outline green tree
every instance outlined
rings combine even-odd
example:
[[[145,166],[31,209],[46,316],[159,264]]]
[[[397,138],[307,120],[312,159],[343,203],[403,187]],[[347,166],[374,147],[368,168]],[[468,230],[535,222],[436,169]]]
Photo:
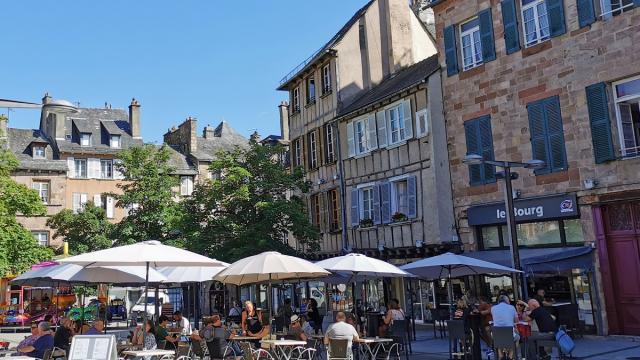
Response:
[[[282,146],[262,146],[252,139],[248,149],[238,149],[219,153],[209,169],[216,175],[213,179],[202,182],[196,186],[191,197],[181,203],[182,208],[181,231],[187,248],[206,255],[230,261],[269,250],[276,250],[287,254],[296,252],[283,239],[283,234],[291,232],[306,251],[316,251],[319,247],[319,232],[310,222],[303,203],[300,197],[287,195],[294,193],[306,193],[309,189],[309,185],[304,179],[304,173],[300,168],[292,173],[278,160],[282,158],[284,150]]]
[[[92,202],[88,202],[85,206],[83,210],[75,214],[69,209],[62,210],[47,221],[47,225],[56,231],[54,236],[61,236],[65,238],[69,245],[69,254],[74,255],[109,248],[112,244],[111,237],[113,230],[113,225],[107,219],[105,211],[100,207],[95,206]]]
[[[118,157],[120,161],[115,166],[122,174],[125,181],[117,186],[122,190],[122,194],[110,194],[116,201],[118,207],[128,209],[128,214],[116,227],[115,236],[119,244],[128,244],[148,240],[157,240],[164,241],[169,240],[174,232],[178,206],[174,199],[172,188],[178,185],[178,180],[174,174],[174,170],[169,164],[170,154],[166,146],[159,147],[149,144],[140,146],[134,146],[120,153]]]
[[[32,234],[17,221],[17,215],[28,216],[40,216],[45,215],[46,209],[36,191],[16,182],[10,176],[19,164],[15,156],[6,146],[5,142],[0,142],[0,275],[3,276],[9,273],[19,273],[26,270],[33,264],[49,259],[54,255],[51,248],[41,246],[37,243]]]

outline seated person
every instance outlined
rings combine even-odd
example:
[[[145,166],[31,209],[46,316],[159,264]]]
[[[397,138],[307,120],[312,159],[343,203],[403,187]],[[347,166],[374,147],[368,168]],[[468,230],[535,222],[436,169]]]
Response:
[[[259,330],[254,332],[253,330],[258,330],[256,329],[248,329],[247,331],[247,335],[250,336],[254,337],[265,338],[269,336],[270,332],[270,330],[269,317],[267,313],[262,313],[260,317],[260,328]]]
[[[537,300],[540,305],[543,306],[552,306],[555,302],[556,301],[552,298],[548,299],[546,296],[546,290],[543,288],[538,288],[536,291],[536,295],[534,295],[533,299]]]
[[[517,331],[515,330],[515,326],[518,321],[518,316],[515,307],[510,304],[510,298],[506,295],[500,295],[498,298],[499,303],[496,305],[491,307],[491,314],[493,321],[493,327],[511,327],[513,332],[514,342],[519,341],[519,337]],[[506,349],[508,353],[508,358],[513,358],[513,348],[508,348],[510,349]]]
[[[528,338],[527,347],[527,357],[525,358],[535,359],[537,355],[537,340],[546,340],[555,339],[556,326],[555,321],[548,311],[542,307],[538,301],[534,299],[530,299],[528,302],[529,311],[525,312],[525,320],[530,322],[535,321],[538,328],[538,332],[533,332],[531,336]]]
[[[158,321],[158,325],[155,330],[155,336],[157,344],[164,344],[164,348],[174,349],[177,344],[179,340],[176,338],[169,335],[167,329],[169,320],[166,315],[161,315]],[[168,344],[174,344],[172,346]]]
[[[302,327],[301,320],[301,318],[297,315],[292,315],[290,318],[290,324],[288,334],[291,337],[295,340],[301,341],[305,341],[309,340]]]
[[[181,335],[187,336],[191,335],[191,331],[192,332],[189,320],[187,318],[183,317],[180,311],[175,311],[173,315],[173,318],[176,323],[176,327],[174,330],[181,333]]]
[[[238,358],[242,356],[242,352],[237,342],[232,342],[228,343],[227,339],[231,338],[235,335],[230,332],[223,324],[220,315],[216,314],[209,318],[207,325],[202,332],[202,337],[208,344],[215,343],[221,353],[227,345],[231,348],[235,357]],[[222,356],[229,354],[218,354]]]
[[[348,348],[352,348],[353,340],[357,340],[359,337],[358,333],[354,327],[346,322],[347,317],[344,312],[341,311],[336,314],[336,322],[330,325],[324,337],[324,343],[328,345],[329,343],[329,339],[348,339]]]
[[[42,359],[46,351],[53,349],[54,345],[54,340],[51,334],[51,328],[49,323],[43,321],[38,324],[38,337],[32,345],[23,346],[18,348],[18,351],[28,356]]]
[[[393,321],[398,320],[405,320],[405,315],[403,311],[400,307],[398,299],[391,299],[389,302],[389,308],[382,320],[384,321],[380,325],[378,331],[378,336],[385,336],[387,332]]]
[[[30,327],[31,331],[30,335],[26,337],[18,344],[17,349],[24,348],[28,346],[32,346],[39,336],[38,323],[34,322],[33,322]],[[24,353],[18,352],[13,355],[19,356],[22,355],[26,355]]]
[[[282,317],[287,320],[290,319],[294,312],[291,303],[292,303],[290,298],[286,298],[283,305],[277,309],[279,310],[278,311],[277,316]]]
[[[315,330],[307,320],[305,316],[300,316],[300,323],[303,330],[306,336],[309,337],[310,335],[315,333]]]
[[[63,317],[60,321],[60,325],[56,331],[54,335],[54,346],[61,349],[65,350],[68,355],[69,351],[71,338],[73,334],[72,331],[73,322],[69,319]]]
[[[104,331],[104,322],[102,319],[98,319],[94,321],[93,327],[90,328],[83,334],[88,335],[98,335],[103,333]]]

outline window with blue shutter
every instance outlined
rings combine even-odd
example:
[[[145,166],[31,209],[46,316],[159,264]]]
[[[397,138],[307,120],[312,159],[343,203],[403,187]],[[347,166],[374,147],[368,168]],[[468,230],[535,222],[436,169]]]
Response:
[[[373,189],[373,212],[372,217],[373,223],[377,225],[381,223],[381,219],[380,212],[381,208],[380,203],[380,195],[379,186],[374,186]]]
[[[417,187],[416,176],[411,176],[407,178],[407,206],[408,208],[407,217],[411,219],[417,217]]]
[[[495,45],[492,16],[491,11],[491,7],[478,13],[482,51],[483,62],[488,62],[492,61],[496,59],[495,49]]]
[[[586,96],[591,130],[595,163],[601,163],[615,159],[610,119],[610,115],[605,83],[602,82],[586,87]]]
[[[567,164],[561,112],[558,95],[531,103],[527,105],[530,129],[533,159],[545,161],[545,168],[535,170],[536,175],[554,172],[563,171],[567,169]]]
[[[359,190],[355,188],[354,187],[351,191],[350,204],[350,211],[351,223],[352,227],[357,227],[359,224],[359,198],[358,196]]]
[[[566,26],[564,12],[564,0],[546,0],[546,4],[548,17],[550,37],[554,37],[559,36],[566,33]]]
[[[520,49],[520,40],[519,36],[517,16],[515,0],[503,0],[501,4],[504,32],[504,38],[505,42],[506,52],[508,54],[514,53]]]
[[[379,184],[380,202],[380,206],[381,220],[383,224],[387,224],[391,222],[391,183],[386,182]]]
[[[578,15],[578,22],[580,28],[587,26],[595,22],[596,18],[595,15],[594,0],[577,0],[576,3]]]
[[[494,160],[493,142],[491,124],[491,119],[489,115],[467,121],[464,124],[467,150],[467,154],[474,154],[481,155],[486,160]],[[469,165],[469,171],[470,185],[480,185],[488,183],[495,182],[495,167],[488,164],[479,164],[477,165]]]
[[[450,25],[444,29],[444,39],[445,53],[447,72],[447,76],[452,76],[458,73],[458,59],[456,43],[456,34],[455,25]]]

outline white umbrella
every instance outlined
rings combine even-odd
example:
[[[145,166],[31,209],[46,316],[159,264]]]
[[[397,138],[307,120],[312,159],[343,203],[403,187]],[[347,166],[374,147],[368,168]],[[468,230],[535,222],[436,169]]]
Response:
[[[199,283],[213,280],[213,277],[226,268],[229,264],[223,262],[224,266],[214,267],[160,267],[156,270],[167,278],[165,282],[172,283]]]
[[[360,277],[410,277],[411,275],[396,266],[385,261],[369,257],[363,254],[351,253],[346,255],[327,259],[314,264],[332,272]]]
[[[448,280],[448,294],[450,305],[450,316],[453,317],[453,289],[451,279],[457,277],[480,274],[508,274],[521,271],[489,262],[448,252],[444,254],[420,260],[401,266],[402,269],[421,278],[430,279],[442,279],[444,275]]]
[[[106,283],[129,284],[141,284],[145,282],[146,272],[146,268],[142,266],[104,267],[95,267],[85,268],[81,266],[73,264],[60,264],[42,267],[27,271],[14,279],[10,282],[17,285],[48,286],[55,282],[76,283]],[[155,270],[150,269],[149,274],[149,281],[154,282],[163,282],[167,280],[165,276]]]

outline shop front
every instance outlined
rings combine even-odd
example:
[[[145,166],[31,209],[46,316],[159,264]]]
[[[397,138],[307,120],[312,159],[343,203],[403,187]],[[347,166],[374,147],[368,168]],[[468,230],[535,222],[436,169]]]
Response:
[[[591,299],[596,299],[595,292],[594,260],[591,246],[586,246],[575,194],[558,194],[549,196],[514,200],[514,209],[522,270],[525,272],[525,298],[534,297],[539,290],[544,290],[546,303],[553,312],[560,314],[569,313],[577,318],[579,326],[587,332],[596,333],[599,317],[594,315],[594,309],[599,307]],[[469,226],[473,228],[478,249],[465,255],[507,266],[513,266],[506,222],[506,212],[503,202],[469,207],[467,212]],[[474,287],[492,300],[496,292],[503,289],[512,293],[511,282],[507,277],[477,277]]]

